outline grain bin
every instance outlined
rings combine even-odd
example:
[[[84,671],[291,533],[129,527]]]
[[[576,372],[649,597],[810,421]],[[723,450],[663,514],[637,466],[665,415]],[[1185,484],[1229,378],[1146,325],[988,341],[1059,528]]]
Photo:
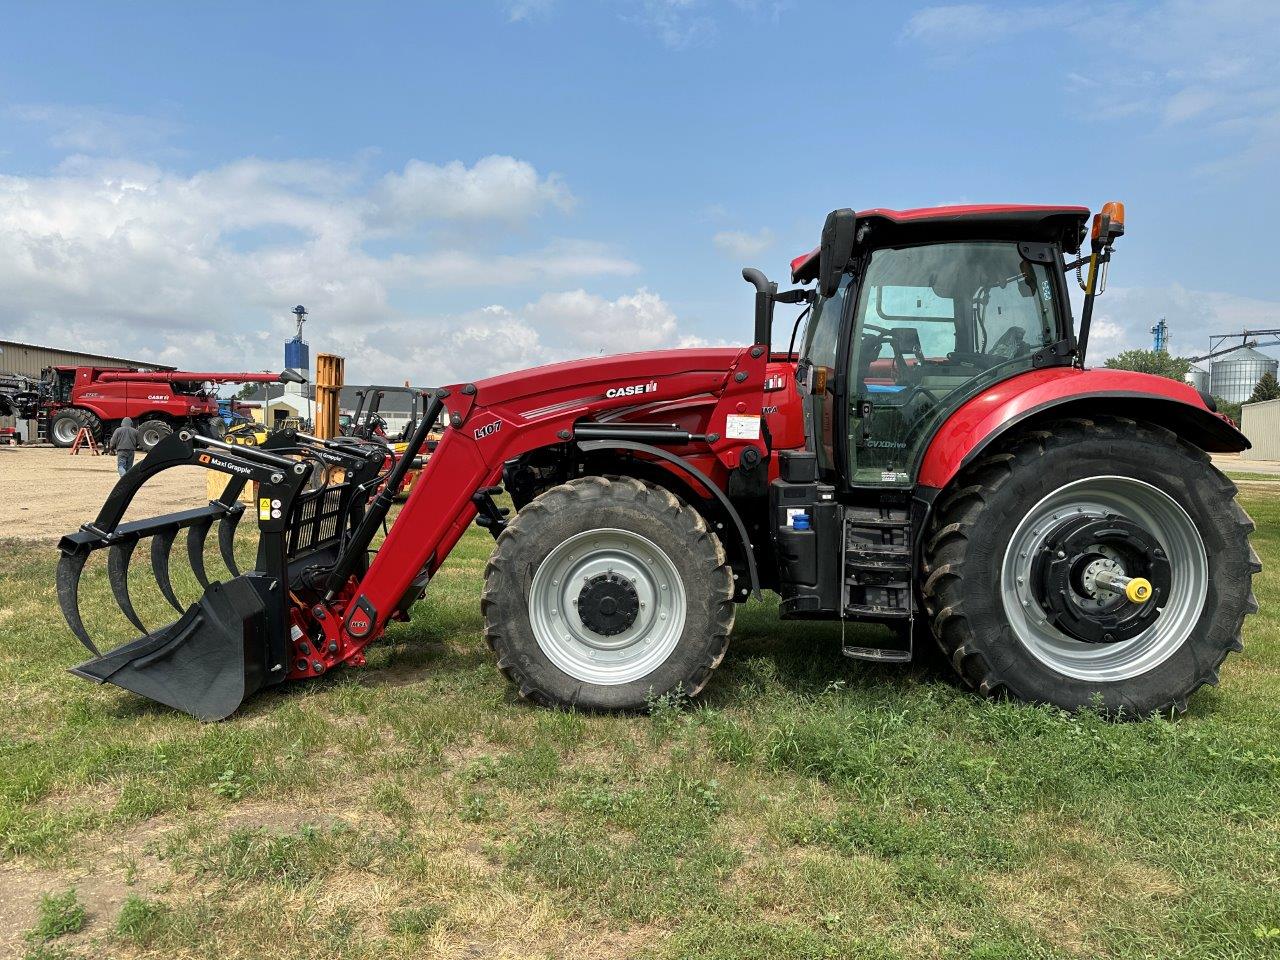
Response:
[[[1193,365],[1189,370],[1186,376],[1186,381],[1198,391],[1205,392],[1209,392],[1210,386],[1210,376],[1209,372],[1197,366]]]
[[[1221,359],[1213,361],[1210,368],[1211,393],[1230,402],[1241,403],[1249,399],[1259,379],[1268,373],[1275,375],[1280,364],[1276,359],[1250,347],[1243,346],[1224,355]]]

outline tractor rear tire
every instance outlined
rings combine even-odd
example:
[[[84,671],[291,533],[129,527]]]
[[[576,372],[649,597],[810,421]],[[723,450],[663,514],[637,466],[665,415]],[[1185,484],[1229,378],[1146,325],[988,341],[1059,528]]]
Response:
[[[985,695],[1054,705],[1070,712],[1093,708],[1110,717],[1128,719],[1184,713],[1189,697],[1204,684],[1217,684],[1219,669],[1229,652],[1241,650],[1243,617],[1257,611],[1251,576],[1262,568],[1247,539],[1255,525],[1234,500],[1236,489],[1203,452],[1162,427],[1118,418],[1058,421],[1021,433],[964,471],[940,497],[924,550],[924,598],[939,645],[963,681]],[[1165,566],[1165,590],[1152,600],[1159,612],[1141,610],[1143,605],[1089,582],[1090,569],[1115,562],[1141,564],[1144,555]],[[1116,622],[1136,609],[1144,619],[1130,620],[1127,634],[1110,625]],[[1047,580],[1056,558],[1066,580]],[[1061,566],[1079,555],[1080,571]],[[1148,553],[1124,552],[1145,541]],[[1077,554],[1074,546],[1100,537]]]
[[[48,438],[55,447],[66,448],[72,446],[80,429],[87,428],[96,441],[101,441],[101,422],[97,416],[86,410],[79,408],[68,408],[58,412],[49,422],[48,431]]]
[[[499,537],[486,569],[482,603],[486,639],[498,658],[498,666],[525,698],[542,705],[596,710],[638,710],[667,695],[693,697],[700,693],[725,655],[735,616],[733,576],[724,548],[698,512],[665,489],[630,478],[583,477],[549,489],[527,504]]]
[[[137,428],[140,449],[145,452],[149,452],[153,448],[162,440],[172,434],[173,428],[166,422],[159,419],[151,419],[142,422]]]

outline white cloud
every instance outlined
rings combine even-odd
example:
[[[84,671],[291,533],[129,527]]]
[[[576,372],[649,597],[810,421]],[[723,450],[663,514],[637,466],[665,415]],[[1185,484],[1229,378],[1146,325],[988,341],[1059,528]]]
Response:
[[[433,219],[521,221],[549,209],[570,210],[574,202],[572,195],[560,178],[553,174],[542,178],[530,163],[508,156],[486,156],[470,167],[459,161],[438,165],[410,159],[403,172],[386,174],[372,195],[378,222],[399,225]]]
[[[681,50],[712,39],[716,33],[715,21],[708,11],[704,0],[639,0],[632,13],[624,17],[637,23],[655,35],[670,50]]]
[[[509,21],[513,23],[528,21],[549,14],[555,5],[555,0],[506,0],[502,5]]]
[[[982,3],[942,4],[919,9],[907,21],[901,33],[905,41],[927,45],[938,59],[950,61],[965,57],[974,46],[986,46],[1032,30],[1037,30],[1052,22],[1065,12],[1062,7],[1011,8]]]
[[[592,277],[624,277],[638,272],[636,264],[601,243],[548,237],[539,245],[514,245],[509,229],[484,231],[473,222],[491,216],[507,224],[564,208],[570,193],[557,178],[542,175],[526,162],[500,156],[475,163],[417,164],[373,182],[353,166],[306,160],[269,161],[253,158],[183,174],[155,164],[73,157],[46,176],[0,176],[0,330],[18,339],[70,345],[186,366],[259,369],[279,364],[280,343],[291,329],[290,306],[302,301],[316,319],[313,348],[346,351],[349,378],[426,382],[464,379],[556,358],[680,341],[674,314],[658,295],[644,289],[611,301],[577,288],[539,298],[540,290],[571,288]],[[517,290],[530,304],[519,310],[493,306],[449,315],[422,306],[443,291],[464,302],[482,288],[489,303],[495,290]],[[423,218],[474,224],[460,239],[425,241],[413,227]],[[392,193],[412,208],[388,224],[384,205]]]
[[[721,231],[716,233],[712,239],[715,246],[723,253],[735,260],[749,259],[758,256],[774,244],[774,235],[770,229],[764,228],[755,233],[740,231]]]
[[[389,382],[435,384],[477,379],[541,364],[604,354],[707,345],[703,339],[680,332],[676,314],[658,294],[643,288],[611,300],[580,289],[546,294],[516,309],[496,304],[452,316],[428,318],[391,317],[360,325],[347,325],[333,334],[335,348],[346,356],[359,358],[363,367],[375,369]]]
[[[1273,160],[1280,145],[1280,4],[1250,0],[1162,0],[1142,5],[1093,2],[1035,7],[1009,3],[970,3],[935,5],[918,10],[905,21],[901,42],[925,47],[939,62],[950,66],[976,62],[970,55],[980,49],[989,59],[993,45],[1003,41],[1028,44],[1036,41],[1028,34],[1053,26],[1081,65],[1065,78],[1068,91],[1087,95],[1095,118],[1105,122],[1151,116],[1170,129],[1184,128],[1192,135],[1217,143],[1234,162],[1209,164],[1201,172],[1216,173]]]
[[[20,104],[8,108],[5,112],[16,119],[43,127],[48,131],[50,144],[57,149],[79,152],[116,155],[128,152],[135,156],[164,144],[180,130],[179,125],[168,120],[119,112],[95,107],[54,104]]]
[[[1151,328],[1162,316],[1169,324],[1169,352],[1182,356],[1198,356],[1209,351],[1209,335],[1243,330],[1273,327],[1280,314],[1280,301],[1251,298],[1220,292],[1189,289],[1177,283],[1162,287],[1111,287],[1098,299],[1091,328],[1089,354],[1091,363],[1099,364],[1106,358],[1124,350],[1136,348],[1150,349],[1152,342]],[[1074,311],[1079,318],[1079,303]]]
[[[530,323],[545,334],[549,344],[577,355],[605,354],[640,351],[675,346],[677,342],[677,318],[668,304],[657,294],[642,288],[633,294],[610,301],[581,289],[565,292],[547,294],[525,308],[523,314]]]

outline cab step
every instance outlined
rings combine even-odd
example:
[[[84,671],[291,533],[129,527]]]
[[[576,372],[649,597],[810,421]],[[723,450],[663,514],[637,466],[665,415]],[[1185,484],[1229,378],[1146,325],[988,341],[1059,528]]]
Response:
[[[842,644],[842,653],[850,658],[883,663],[907,663],[912,659],[911,628],[914,611],[912,578],[913,540],[909,510],[905,504],[883,502],[877,505],[848,507],[845,512],[844,575],[844,617],[851,619],[884,623],[893,629],[895,644],[883,647]]]
[[[844,611],[846,617],[868,620],[900,621],[913,615],[912,564],[912,534],[909,511],[906,505],[882,503],[874,506],[850,506],[845,511],[844,587]]]
[[[909,644],[906,649],[896,648],[883,648],[847,645],[842,647],[842,652],[846,657],[865,661],[897,664],[910,662],[913,656],[913,652]]]

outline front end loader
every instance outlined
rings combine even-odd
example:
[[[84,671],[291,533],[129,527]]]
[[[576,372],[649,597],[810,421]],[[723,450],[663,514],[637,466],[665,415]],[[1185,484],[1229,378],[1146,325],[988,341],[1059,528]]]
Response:
[[[566,362],[426,392],[426,410],[395,459],[381,442],[280,432],[259,447],[234,446],[184,430],[166,439],[121,480],[95,521],[62,540],[57,590],[69,625],[94,656],[73,670],[209,720],[224,718],[260,688],[364,663],[364,650],[410,610],[473,521],[495,537],[482,599],[487,644],[521,696],[542,705],[631,710],[667,694],[698,695],[726,654],[737,604],[771,589],[783,619],[858,621],[884,625],[883,640],[845,643],[850,658],[905,664],[922,643],[937,644],[959,680],[982,694],[1130,717],[1179,712],[1239,645],[1244,617],[1257,609],[1250,578],[1261,568],[1247,540],[1252,524],[1206,453],[1245,449],[1247,440],[1190,386],[1143,374],[1085,367],[1089,325],[1124,218],[1122,205],[1108,204],[1092,223],[1084,207],[990,206],[832,212],[816,250],[792,261],[793,290],[782,290],[754,268],[743,272],[757,293],[751,346],[664,351]],[[121,523],[133,494],[158,472],[187,464],[231,475],[226,493],[208,505],[150,520]],[[102,550],[116,602],[142,637],[104,653],[83,621],[76,600],[86,564]],[[128,566],[145,539],[160,592],[180,616],[170,624],[148,628],[129,598]],[[185,530],[187,558],[205,594],[184,609],[170,578],[170,551]],[[399,514],[386,526],[392,505],[441,416],[446,427]],[[240,571],[234,537],[246,510],[256,517],[259,538],[252,570]],[[772,325],[778,304],[800,307],[785,353],[774,349]],[[204,544],[215,523],[225,579],[209,577]],[[1074,273],[1085,293],[1080,324],[1074,324],[1066,285]],[[497,505],[505,488],[517,512]]]

